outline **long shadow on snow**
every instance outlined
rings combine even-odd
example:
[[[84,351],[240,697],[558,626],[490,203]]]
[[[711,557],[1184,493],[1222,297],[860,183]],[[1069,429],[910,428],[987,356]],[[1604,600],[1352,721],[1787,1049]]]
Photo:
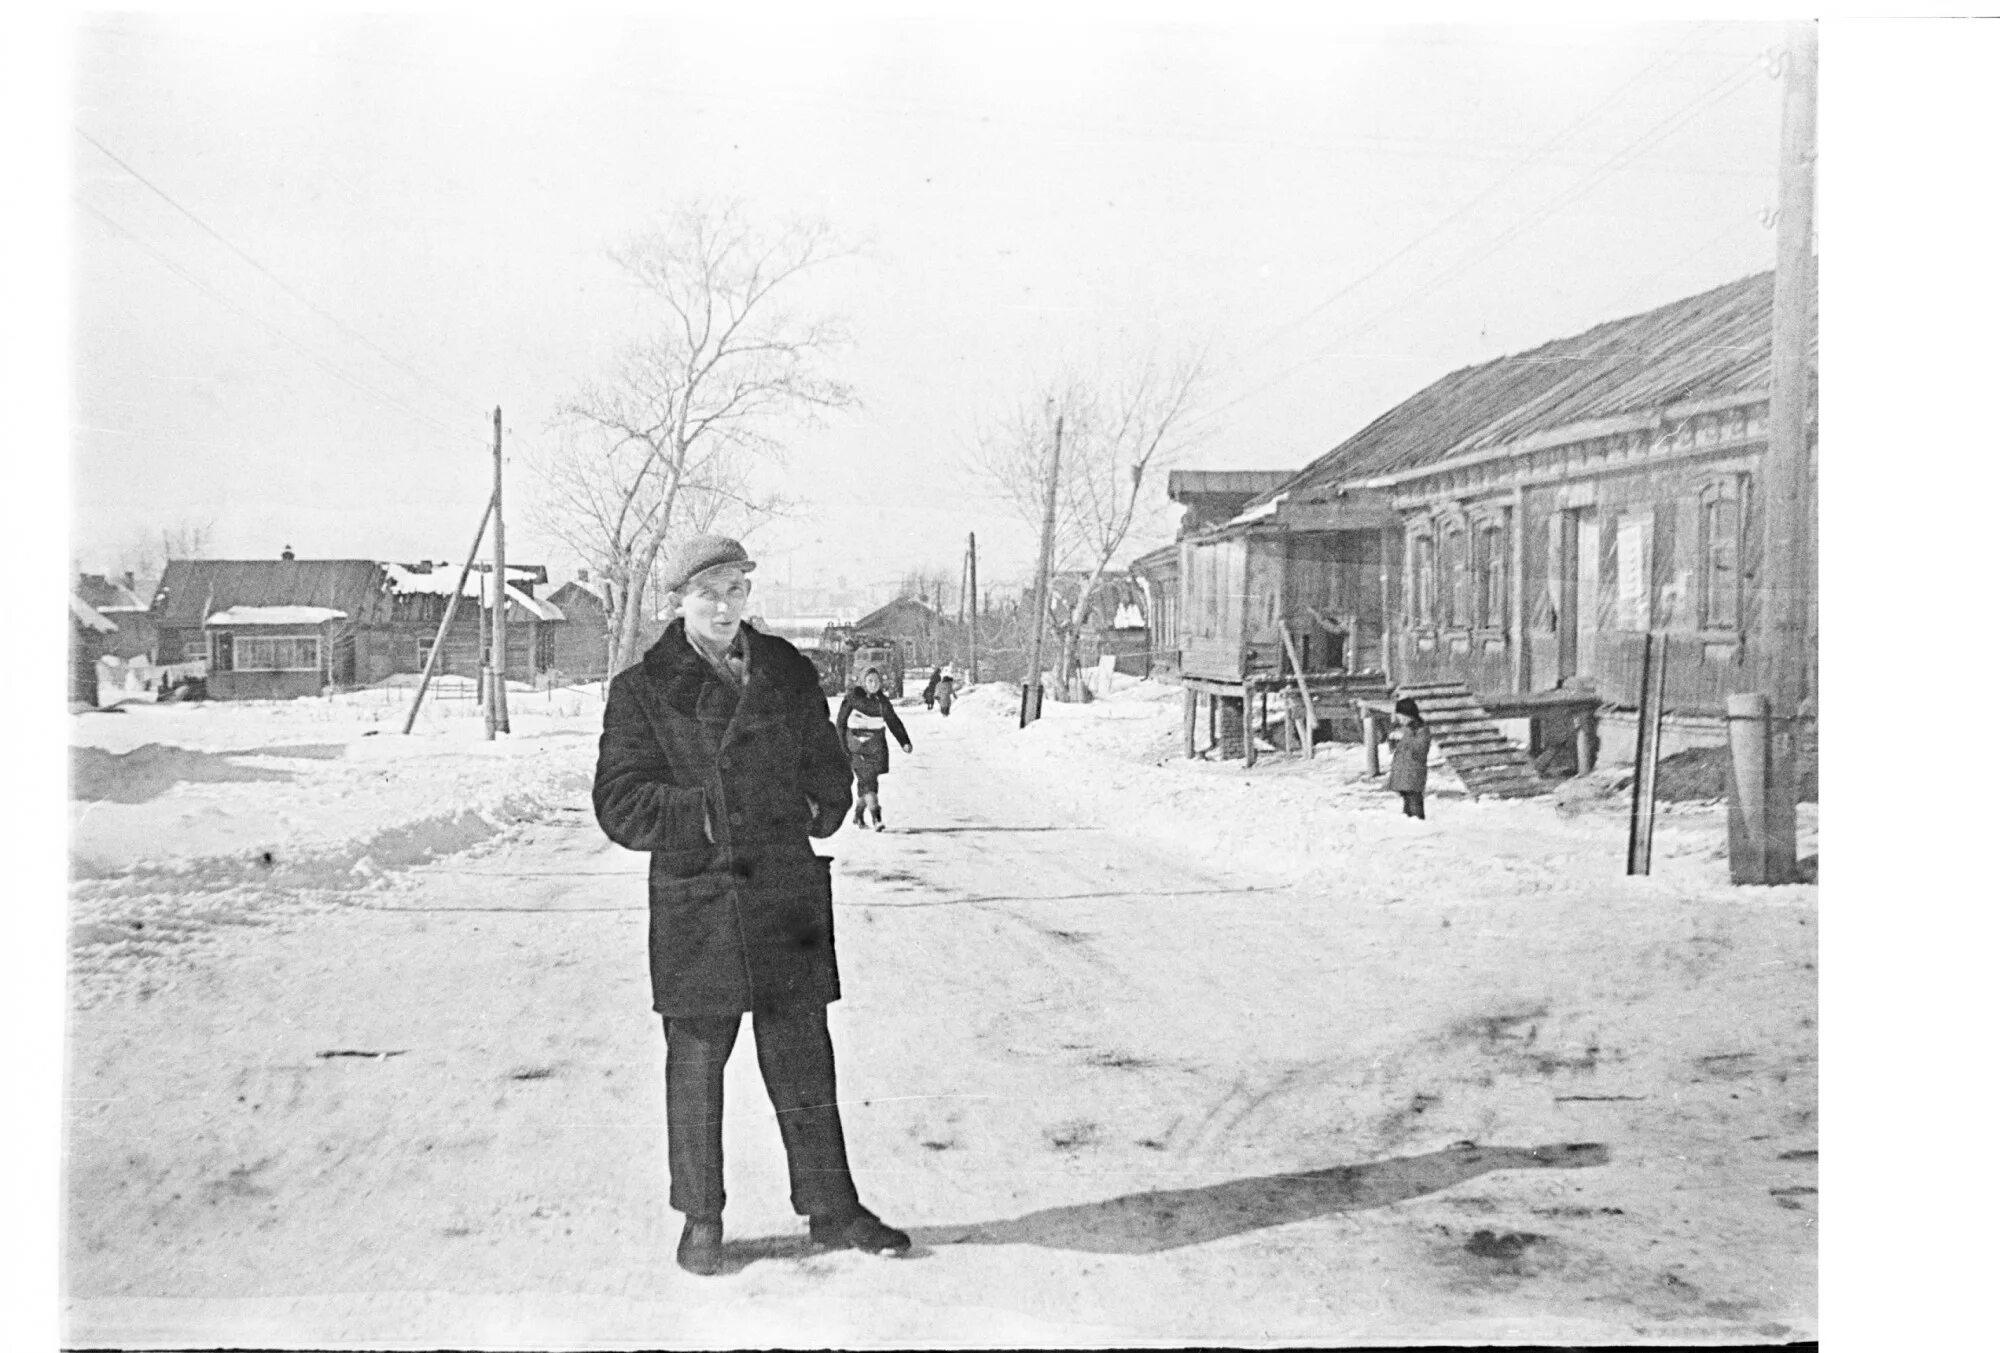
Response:
[[[148,743],[122,755],[91,747],[71,747],[71,799],[86,801],[109,801],[132,804],[148,802],[182,782],[226,782],[291,781],[297,777],[289,771],[236,764],[231,757],[245,753],[210,753],[172,745]]]
[[[1425,1155],[1305,1172],[1261,1176],[1194,1188],[1129,1194],[1097,1202],[1045,1209],[1008,1220],[917,1228],[911,1232],[917,1257],[936,1245],[1022,1245],[1099,1254],[1152,1254],[1336,1213],[1376,1209],[1434,1193],[1492,1171],[1507,1169],[1570,1169],[1609,1163],[1609,1147],[1599,1143],[1558,1143],[1527,1148],[1458,1146]],[[813,1252],[803,1236],[759,1238],[727,1246],[731,1272],[759,1259],[801,1257]]]

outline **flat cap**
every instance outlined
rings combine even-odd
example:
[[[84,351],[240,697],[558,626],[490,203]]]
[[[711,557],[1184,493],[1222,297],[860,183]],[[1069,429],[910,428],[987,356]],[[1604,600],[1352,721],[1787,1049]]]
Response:
[[[720,567],[734,567],[748,572],[756,567],[739,541],[722,535],[704,533],[685,538],[669,550],[662,564],[664,586],[670,591],[678,591],[705,572]]]

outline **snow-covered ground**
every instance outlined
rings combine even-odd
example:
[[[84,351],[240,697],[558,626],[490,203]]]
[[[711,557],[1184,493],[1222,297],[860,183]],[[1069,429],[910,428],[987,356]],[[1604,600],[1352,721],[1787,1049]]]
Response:
[[[700,1281],[671,1266],[678,1219],[664,1209],[658,1030],[645,993],[643,859],[604,843],[587,811],[600,705],[594,688],[515,696],[512,735],[487,744],[470,700],[442,701],[404,738],[405,689],[282,704],[143,705],[75,718],[74,937],[66,1261],[71,1345],[188,1342],[686,1346],[1470,1340],[1751,1342],[1811,1337],[1816,1312],[1816,888],[1731,889],[1718,804],[1664,806],[1650,879],[1623,876],[1625,807],[1599,779],[1532,802],[1476,802],[1436,770],[1428,822],[1406,821],[1350,746],[1256,767],[1181,760],[1178,692],[1143,683],[1017,731],[1012,690],[969,690],[949,717],[906,709],[917,750],[884,783],[891,832],[832,838],[845,1001],[833,1008],[849,1141],[865,1198],[919,1241],[906,1261],[805,1253],[753,1057],[731,1062],[727,1128],[734,1272]]]

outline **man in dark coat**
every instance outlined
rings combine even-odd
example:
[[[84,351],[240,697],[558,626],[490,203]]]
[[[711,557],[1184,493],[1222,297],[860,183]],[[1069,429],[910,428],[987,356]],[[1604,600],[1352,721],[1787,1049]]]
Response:
[[[722,1075],[745,1013],[751,1014],[759,1065],[778,1117],[790,1169],[792,1201],[816,1244],[894,1254],[910,1241],[861,1205],[848,1167],[825,1007],[840,995],[833,940],[830,865],[809,843],[838,831],[853,799],[848,756],[833,728],[814,666],[790,644],[742,623],[752,563],[736,540],[701,534],[683,543],[667,561],[667,579],[680,615],[639,663],[611,682],[593,794],[597,820],[613,842],[651,853],[649,947],[654,1005],[665,1024],[670,1205],[688,1217],[676,1259],[693,1273],[716,1273],[722,1265]]]

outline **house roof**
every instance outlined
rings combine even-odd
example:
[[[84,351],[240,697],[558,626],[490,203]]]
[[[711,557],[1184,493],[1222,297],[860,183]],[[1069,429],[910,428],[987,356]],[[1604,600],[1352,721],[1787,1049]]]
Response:
[[[99,613],[111,613],[123,611],[146,611],[148,605],[126,586],[103,575],[80,574],[73,594]]]
[[[1726,405],[1767,397],[1770,385],[1773,273],[1765,272],[1523,352],[1452,372],[1401,403],[1249,505],[1246,514],[1277,498],[1305,499],[1336,486],[1418,470],[1449,459],[1565,429],[1699,404]]]
[[[465,567],[438,562],[421,567],[386,563],[381,568],[390,590],[398,594],[422,594],[450,596]],[[509,565],[505,568],[510,580],[503,591],[506,598],[529,615],[542,620],[559,621],[565,618],[560,608],[552,603],[533,597],[516,584],[546,581],[546,567],[542,565]],[[491,572],[474,570],[465,579],[459,595],[476,600],[482,607],[489,604]]]
[[[387,616],[386,579],[380,564],[367,560],[263,560],[171,560],[168,564],[152,602],[152,614],[162,625],[200,625],[213,613],[235,607],[306,606],[336,609],[365,624]]]
[[[334,608],[309,606],[233,606],[209,615],[204,623],[211,626],[254,626],[313,625],[346,618],[348,613]]]
[[[116,633],[117,625],[101,614],[73,591],[69,596],[69,608],[73,623],[84,628],[100,633]]]
[[[1212,495],[1223,496],[1248,496],[1271,491],[1292,477],[1295,472],[1288,470],[1264,471],[1229,471],[1173,470],[1168,474],[1167,492],[1169,499],[1184,503],[1191,497]]]
[[[954,623],[933,607],[910,597],[899,597],[855,621],[851,627],[858,631],[885,628],[897,622],[914,620],[931,625]]]

